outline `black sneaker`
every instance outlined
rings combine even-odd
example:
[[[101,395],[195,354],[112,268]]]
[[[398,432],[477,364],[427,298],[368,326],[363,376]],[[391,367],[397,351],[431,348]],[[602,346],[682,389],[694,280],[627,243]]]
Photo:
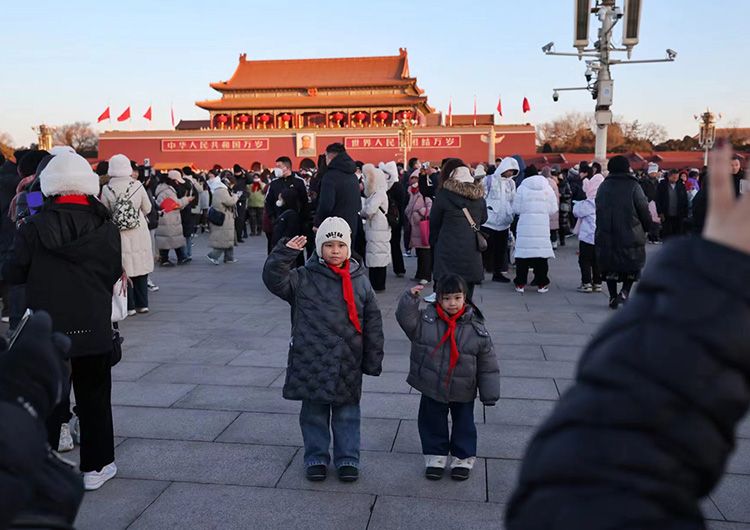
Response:
[[[439,480],[443,478],[445,468],[441,467],[427,467],[425,471],[425,477],[430,480]]]
[[[510,279],[501,274],[499,275],[493,275],[492,280],[493,282],[506,283],[510,283],[511,281]]]
[[[451,471],[451,479],[459,481],[463,481],[468,479],[470,475],[471,469],[464,467],[454,467]]]
[[[174,265],[174,263],[168,260],[164,260],[166,261],[161,261],[160,264],[161,267],[173,267]]]
[[[189,263],[193,260],[192,259],[191,257],[187,257],[183,259],[178,261],[178,265],[184,265]]]
[[[322,465],[311,465],[306,468],[306,478],[310,481],[316,482],[325,480],[327,476],[327,466],[320,464]]]
[[[614,297],[609,299],[609,305],[610,309],[616,310],[618,308],[619,304],[619,297]]]
[[[358,480],[359,476],[359,470],[355,466],[344,465],[337,468],[338,477],[340,481],[345,482],[354,482]]]

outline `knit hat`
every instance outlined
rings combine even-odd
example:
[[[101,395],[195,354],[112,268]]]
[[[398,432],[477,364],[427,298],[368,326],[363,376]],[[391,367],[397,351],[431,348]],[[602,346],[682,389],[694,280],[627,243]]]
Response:
[[[486,171],[484,165],[480,164],[478,164],[475,169],[474,172],[474,179],[478,180],[486,176]]]
[[[659,173],[660,168],[659,168],[658,164],[654,163],[649,163],[647,167],[647,169],[646,173],[649,175],[655,173]]]
[[[184,184],[184,180],[180,171],[176,170],[170,170],[167,175],[168,179],[179,183],[180,184]]]
[[[351,258],[351,228],[345,220],[339,217],[327,217],[320,225],[316,233],[315,243],[318,256],[322,258],[322,250],[324,243],[332,241],[339,241],[344,243],[347,247],[347,259]]]
[[[451,172],[449,179],[454,179],[460,182],[469,183],[473,183],[474,179],[468,167],[464,166],[459,166]]]
[[[128,157],[122,154],[116,154],[110,158],[107,174],[111,177],[130,177],[133,173],[130,161]]]
[[[607,165],[607,168],[610,173],[628,173],[630,170],[630,165],[628,159],[622,155],[618,155],[610,159]]]
[[[45,150],[30,150],[21,159],[18,164],[18,170],[22,178],[37,174],[37,169],[40,163],[49,153]]]
[[[54,156],[64,153],[69,153],[76,154],[75,150],[72,146],[66,145],[59,145],[51,148],[49,153]]]
[[[70,153],[63,153],[53,157],[40,176],[41,188],[43,194],[47,197],[61,195],[79,194],[96,196],[99,192],[99,178],[85,159],[78,154]]]

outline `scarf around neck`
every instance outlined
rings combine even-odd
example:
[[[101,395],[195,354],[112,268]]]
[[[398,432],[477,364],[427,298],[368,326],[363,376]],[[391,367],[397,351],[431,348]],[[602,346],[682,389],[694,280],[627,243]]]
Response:
[[[453,316],[449,316],[442,308],[439,303],[435,303],[435,308],[440,319],[446,323],[447,329],[440,342],[434,351],[438,351],[444,343],[450,340],[450,351],[449,366],[445,381],[446,386],[449,386],[453,371],[457,363],[459,357],[459,353],[456,341],[456,329],[458,319],[463,316],[466,310],[466,305]]]
[[[346,260],[341,267],[336,267],[326,264],[328,268],[341,278],[342,282],[343,297],[347,307],[349,319],[359,334],[363,333],[359,319],[355,302],[353,287],[349,265],[349,260]]]

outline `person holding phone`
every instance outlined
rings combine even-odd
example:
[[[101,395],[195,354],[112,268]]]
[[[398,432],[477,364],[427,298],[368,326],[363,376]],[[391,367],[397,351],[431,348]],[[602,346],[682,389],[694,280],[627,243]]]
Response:
[[[74,153],[62,153],[55,156],[40,174],[41,188],[45,201],[41,211],[28,219],[18,230],[12,256],[2,269],[3,277],[11,284],[25,284],[27,306],[34,312],[41,310],[48,312],[52,318],[54,331],[65,334],[71,341],[70,353],[72,382],[77,404],[75,410],[80,421],[81,439],[81,468],[86,489],[97,489],[116,474],[111,403],[111,368],[113,344],[111,317],[113,286],[123,273],[120,234],[106,207],[95,198],[99,192],[99,179],[85,159]],[[62,406],[56,406],[47,420],[48,443],[57,448],[61,425],[67,412]]]

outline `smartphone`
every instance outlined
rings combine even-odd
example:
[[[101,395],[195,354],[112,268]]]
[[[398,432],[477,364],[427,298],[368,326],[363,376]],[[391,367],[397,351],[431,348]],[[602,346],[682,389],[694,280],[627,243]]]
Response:
[[[746,193],[750,192],[750,180],[746,179],[742,179],[741,181],[740,179],[740,194],[743,195]]]
[[[33,313],[31,309],[27,309],[23,316],[21,321],[17,327],[13,335],[10,340],[8,349],[12,348],[17,340],[21,335],[28,321]]]
[[[430,166],[430,162],[428,161],[426,161],[422,163],[422,168],[425,169],[429,168]]]

